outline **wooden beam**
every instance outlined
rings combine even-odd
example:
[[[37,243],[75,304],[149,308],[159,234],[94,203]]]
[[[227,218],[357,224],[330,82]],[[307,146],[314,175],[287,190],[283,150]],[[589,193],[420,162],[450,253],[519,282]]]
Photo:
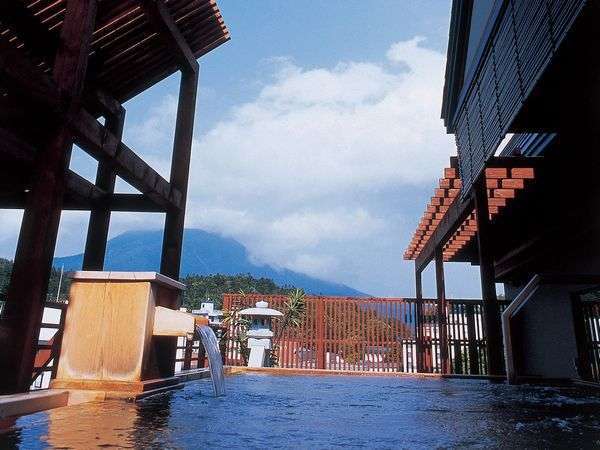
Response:
[[[85,111],[81,111],[76,120],[69,122],[76,133],[76,142],[87,152],[99,161],[103,161],[124,180],[156,202],[160,206],[166,208],[181,208],[182,193],[177,189],[173,187],[151,167],[117,137],[103,126],[90,114]]]
[[[4,48],[0,39],[0,80],[7,81],[24,95],[31,98],[47,107],[59,117],[66,116],[72,132],[75,136],[76,142],[82,149],[97,159],[106,161],[120,177],[152,199],[162,208],[179,208],[182,196],[178,190],[171,187],[167,181],[163,178],[134,152],[109,131],[90,113],[82,109],[74,113],[65,111],[56,84],[35,67],[18,52],[10,48]]]
[[[107,202],[109,206],[110,211],[131,212],[165,213],[165,210],[157,206],[155,202],[151,201],[149,198],[142,194],[130,194],[116,193],[108,196]]]
[[[150,21],[169,49],[173,51],[182,71],[189,71],[197,73],[199,69],[198,63],[186,40],[185,40],[173,18],[165,5],[163,0],[141,0],[142,5]]]
[[[418,270],[423,270],[434,257],[436,247],[444,245],[452,235],[470,214],[473,210],[473,199],[469,197],[463,201],[460,197],[457,197],[441,220],[438,226],[429,239],[415,261],[416,266]]]
[[[483,178],[473,184],[478,232],[477,234],[483,307],[487,346],[488,375],[503,375],[502,335],[499,308],[496,292],[491,227],[488,212],[488,200],[487,191]]]
[[[42,316],[66,184],[66,175],[73,143],[72,133],[64,122],[59,122],[49,134],[47,147],[37,154],[33,172],[32,187],[24,213],[0,331],[0,348],[4,349],[0,354],[0,392],[6,393],[25,392],[29,390],[37,348],[39,326]],[[96,0],[67,0],[65,17],[61,31],[60,43],[53,68],[53,79],[59,92],[63,94],[66,102],[64,109],[68,117],[77,115],[85,79],[91,38],[95,22],[97,7]]]

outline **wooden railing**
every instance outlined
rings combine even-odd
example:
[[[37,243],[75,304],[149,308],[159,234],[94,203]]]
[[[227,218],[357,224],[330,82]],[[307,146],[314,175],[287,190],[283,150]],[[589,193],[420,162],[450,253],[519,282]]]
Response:
[[[68,304],[64,302],[47,301],[45,304],[44,316],[40,325],[40,334],[45,330],[55,330],[52,337],[47,340],[38,340],[36,357],[31,380],[32,384],[32,389],[40,389],[47,388],[50,380],[55,378],[57,370],[65,318]],[[58,323],[44,321],[46,316],[46,309],[60,311],[60,316]]]
[[[200,341],[194,340],[194,341],[179,337],[177,349],[178,356],[175,361],[176,363],[176,370],[186,370],[205,367],[205,351]]]

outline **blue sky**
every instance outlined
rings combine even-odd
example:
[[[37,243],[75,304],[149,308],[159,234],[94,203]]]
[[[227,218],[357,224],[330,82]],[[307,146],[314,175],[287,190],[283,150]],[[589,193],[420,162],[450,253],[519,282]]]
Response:
[[[346,284],[375,295],[398,296],[414,294],[412,263],[402,262],[402,254],[450,154],[454,152],[452,138],[446,135],[439,119],[450,2],[439,0],[341,0],[303,1],[263,0],[259,1],[222,0],[218,2],[233,39],[202,59],[187,225],[235,238],[246,245],[256,261],[288,268]],[[168,178],[178,76],[172,76],[128,103],[125,141]],[[83,247],[87,213],[63,213],[56,255],[79,253]],[[478,280],[472,269],[447,265],[448,296],[469,297],[480,295]],[[115,214],[110,231],[112,236],[128,229],[161,227],[162,217],[149,214]],[[0,255],[11,257],[16,243],[19,214],[9,213],[0,218],[5,233],[0,241]],[[88,157],[76,150],[71,166],[92,180],[96,169]],[[431,269],[425,274],[425,294],[434,295]]]

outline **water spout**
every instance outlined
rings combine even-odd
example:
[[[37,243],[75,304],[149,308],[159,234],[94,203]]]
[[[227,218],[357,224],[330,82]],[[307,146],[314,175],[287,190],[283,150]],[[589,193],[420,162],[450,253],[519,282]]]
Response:
[[[196,325],[196,333],[200,338],[207,354],[209,365],[215,396],[221,396],[225,395],[224,376],[223,366],[217,338],[213,330],[208,325]]]

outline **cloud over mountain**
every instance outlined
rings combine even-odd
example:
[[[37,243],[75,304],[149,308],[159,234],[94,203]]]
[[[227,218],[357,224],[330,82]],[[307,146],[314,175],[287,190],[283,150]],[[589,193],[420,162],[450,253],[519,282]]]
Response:
[[[439,118],[445,58],[442,53],[428,48],[424,38],[416,37],[382,49],[380,61],[342,61],[330,67],[302,67],[288,57],[278,57],[264,62],[269,77],[260,81],[262,87],[250,101],[239,104],[203,134],[195,134],[186,226],[200,228],[234,238],[245,245],[255,262],[298,271],[348,284],[377,295],[406,294],[397,290],[401,283],[406,285],[412,271],[401,260],[402,252],[419,217],[428,191],[455,149],[451,136],[446,135]],[[148,108],[146,116],[127,122],[126,139],[148,162],[168,176],[170,153],[176,110],[176,97],[167,95]],[[111,236],[130,229],[155,228],[161,225],[162,219],[156,216],[119,214],[111,225]],[[85,213],[64,214],[61,234],[79,242],[63,250],[74,253],[83,247],[82,224],[88,219]],[[202,122],[202,101],[200,97],[197,120]]]

